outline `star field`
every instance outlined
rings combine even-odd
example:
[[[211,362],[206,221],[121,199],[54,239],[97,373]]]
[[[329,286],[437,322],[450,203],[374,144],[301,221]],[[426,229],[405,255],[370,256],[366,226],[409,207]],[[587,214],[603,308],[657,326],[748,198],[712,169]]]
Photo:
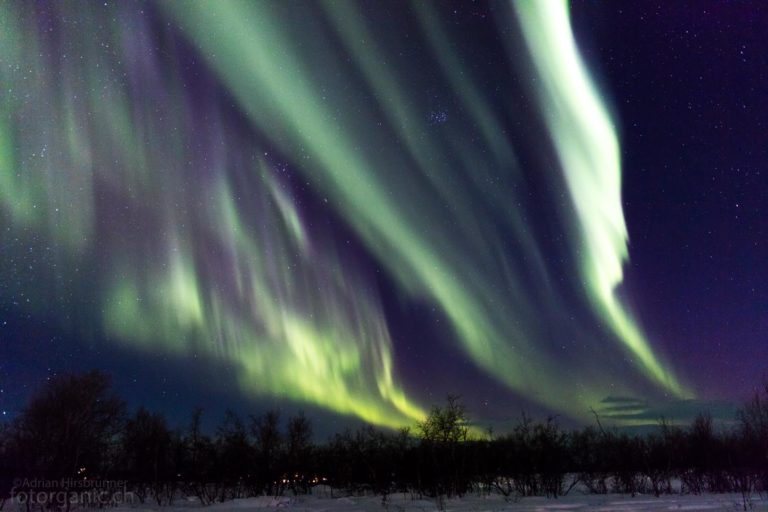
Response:
[[[768,323],[765,139],[768,40],[763,35],[766,10],[730,2],[605,4],[577,1],[382,4],[371,2],[232,2],[6,3],[0,6],[0,387],[0,411],[13,413],[42,378],[64,371],[104,367],[132,399],[185,414],[196,403],[257,408],[276,403],[309,408],[320,416],[397,427],[412,425],[449,392],[462,394],[481,424],[495,424],[524,408],[584,423],[595,407],[610,417],[611,398],[625,398],[646,408],[631,418],[615,418],[620,425],[643,423],[658,413],[688,415],[699,405],[725,417],[767,369]]]

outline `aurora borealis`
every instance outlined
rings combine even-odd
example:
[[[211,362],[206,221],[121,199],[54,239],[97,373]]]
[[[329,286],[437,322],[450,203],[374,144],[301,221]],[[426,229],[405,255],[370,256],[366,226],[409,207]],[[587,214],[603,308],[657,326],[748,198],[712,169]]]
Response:
[[[588,63],[604,68],[595,55],[584,56],[572,20],[581,5],[555,0],[460,4],[335,1],[280,2],[163,0],[155,2],[0,3],[0,224],[2,243],[0,313],[45,322],[48,329],[106,351],[112,347],[145,358],[167,357],[172,366],[190,358],[227,365],[238,387],[230,399],[278,400],[388,427],[414,425],[442,394],[473,388],[473,375],[482,375],[511,400],[583,422],[615,396],[665,404],[727,397],[699,384],[707,378],[681,356],[694,341],[659,339],[660,325],[634,311],[645,300],[680,302],[669,290],[650,296],[624,284],[627,261],[634,257],[632,226],[625,211],[625,139],[634,136],[614,107],[621,99]],[[9,358],[28,335],[17,329],[2,348]],[[746,347],[759,347],[760,338],[750,338]],[[442,353],[453,359],[441,369]]]

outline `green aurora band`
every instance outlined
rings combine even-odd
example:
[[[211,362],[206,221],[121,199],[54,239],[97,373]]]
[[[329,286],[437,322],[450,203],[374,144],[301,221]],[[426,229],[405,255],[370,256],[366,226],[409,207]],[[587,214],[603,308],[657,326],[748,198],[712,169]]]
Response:
[[[651,378],[677,396],[691,396],[658,360],[644,336],[614,293],[623,280],[623,264],[628,256],[628,235],[622,210],[620,149],[617,134],[579,55],[570,25],[566,0],[546,0],[539,2],[514,2],[523,32],[542,84],[540,100],[580,223],[583,252],[582,271],[587,291],[601,314],[638,361],[637,365]]]
[[[629,355],[640,378],[677,397],[691,396],[656,354],[616,295],[627,254],[627,233],[621,205],[619,148],[614,128],[577,52],[564,0],[514,2],[514,9],[542,88],[536,97],[560,164],[548,171],[551,183],[568,191],[572,202],[552,214],[574,254],[581,247],[578,274],[596,319],[579,320],[547,258],[539,235],[530,227],[530,201],[524,170],[506,132],[504,116],[478,88],[478,79],[453,50],[447,29],[429,2],[414,3],[413,15],[424,49],[435,61],[441,80],[463,107],[456,120],[435,130],[426,119],[417,92],[435,78],[397,55],[406,43],[386,27],[374,26],[354,1],[312,2],[303,10],[288,2],[204,1],[160,1],[160,13],[179,28],[247,117],[256,136],[244,136],[227,113],[230,101],[210,79],[191,92],[182,79],[188,57],[171,29],[162,34],[135,9],[119,5],[102,8],[57,4],[58,15],[81,22],[56,28],[63,56],[44,51],[52,44],[22,3],[0,3],[0,227],[22,247],[36,245],[52,254],[51,286],[28,298],[31,312],[50,302],[60,303],[61,318],[83,316],[67,297],[86,295],[99,304],[96,320],[108,337],[140,350],[199,355],[234,364],[245,392],[309,403],[387,427],[407,426],[424,417],[423,398],[399,381],[392,341],[374,280],[344,249],[344,242],[300,205],[295,183],[285,177],[271,147],[290,157],[306,183],[353,231],[409,300],[436,305],[449,321],[458,347],[479,367],[527,399],[579,419],[608,394],[643,394],[648,388],[604,371],[604,363]],[[558,324],[571,334],[566,348],[548,329]],[[84,27],[99,27],[99,45]]]
[[[102,26],[111,38],[96,49],[76,26],[64,32],[72,57],[61,60],[63,82],[33,44],[20,45],[21,33],[34,33],[34,20],[2,4],[0,45],[5,57],[0,78],[7,95],[3,107],[0,183],[5,225],[11,224],[26,244],[34,245],[39,232],[51,239],[36,249],[55,253],[55,266],[66,272],[38,278],[54,284],[29,300],[29,307],[78,294],[78,286],[97,296],[104,328],[109,336],[149,352],[187,353],[234,362],[245,390],[307,402],[392,428],[413,423],[425,414],[395,383],[391,342],[372,283],[330,243],[331,236],[315,228],[313,236],[291,199],[291,192],[251,140],[242,140],[223,125],[223,114],[215,102],[203,113],[191,107],[195,100],[166,69],[157,51],[152,49],[149,25],[133,19],[132,24],[97,12],[60,14],[80,18],[87,26]],[[205,117],[206,127],[192,132],[185,127],[197,116]],[[190,142],[196,137],[205,150],[196,152]],[[98,269],[87,275],[81,268],[87,264]],[[80,315],[74,306],[61,317]],[[131,94],[144,99],[131,104]]]

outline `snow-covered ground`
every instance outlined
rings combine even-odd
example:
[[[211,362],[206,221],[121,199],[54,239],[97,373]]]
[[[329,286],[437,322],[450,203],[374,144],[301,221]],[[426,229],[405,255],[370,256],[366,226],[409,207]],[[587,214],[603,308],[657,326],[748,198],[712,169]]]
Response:
[[[535,497],[507,501],[501,496],[480,497],[470,496],[444,501],[442,510],[460,512],[499,512],[503,511],[522,512],[549,511],[618,511],[622,512],[669,511],[727,511],[734,512],[744,510],[741,496],[736,494],[718,495],[705,495],[663,496],[659,498],[648,496],[602,495],[576,495],[555,499]],[[384,504],[380,496],[330,498],[321,496],[266,497],[243,499],[199,508],[208,512],[245,512],[281,509],[293,512],[407,512],[437,511],[441,510],[434,500],[413,498],[409,495],[390,495]],[[158,508],[146,507],[136,507],[128,509],[112,509],[116,512],[189,512],[191,507],[179,504],[175,506]],[[768,501],[755,495],[751,501],[752,511],[768,511]]]
[[[645,512],[676,511],[757,511],[768,512],[768,496],[755,494],[745,500],[740,493],[690,495],[674,494],[661,496],[610,494],[604,495],[588,494],[575,489],[569,494],[557,499],[541,497],[507,498],[499,494],[484,495],[468,494],[461,498],[438,500],[409,493],[399,493],[386,495],[345,496],[325,485],[316,485],[308,495],[271,497],[267,496],[239,499],[203,506],[197,498],[177,496],[172,506],[157,506],[151,498],[142,504],[133,493],[118,496],[125,499],[121,505],[99,509],[106,512],[251,512],[283,510],[287,512],[428,512],[435,511],[458,512],[546,512],[590,511]],[[27,512],[41,509],[34,506],[30,509],[25,502],[16,497],[0,505],[0,512]],[[80,506],[74,506],[73,512],[88,510]]]

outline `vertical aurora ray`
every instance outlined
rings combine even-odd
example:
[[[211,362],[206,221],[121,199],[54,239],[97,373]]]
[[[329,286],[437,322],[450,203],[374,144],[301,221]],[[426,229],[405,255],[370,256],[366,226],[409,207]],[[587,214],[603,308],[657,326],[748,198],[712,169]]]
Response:
[[[410,293],[438,302],[450,319],[470,356],[500,379],[547,405],[576,413],[578,406],[558,392],[558,374],[552,362],[538,352],[527,335],[535,335],[535,322],[521,320],[532,315],[529,295],[514,289],[519,277],[510,278],[509,296],[494,287],[494,276],[481,273],[478,268],[494,268],[513,274],[527,272],[526,268],[513,268],[512,262],[494,246],[500,245],[499,233],[484,228],[484,218],[468,206],[461,187],[451,189],[455,201],[446,205],[434,195],[446,197],[444,191],[436,190],[429,173],[455,171],[458,178],[471,169],[453,169],[447,161],[415,174],[409,156],[398,151],[402,142],[413,151],[417,143],[398,140],[409,135],[397,127],[407,113],[404,105],[391,114],[395,140],[386,128],[376,130],[376,116],[360,97],[363,91],[355,92],[339,83],[321,83],[339,74],[340,59],[324,48],[328,36],[307,20],[314,20],[312,12],[290,12],[277,4],[240,2],[163,3],[200,47],[204,55],[217,55],[211,62],[258,126],[271,135],[286,153],[306,152],[312,163],[306,174],[323,192],[329,194],[358,233]],[[288,36],[292,29],[313,40],[311,55],[301,55],[307,48]],[[468,148],[462,133],[456,133],[450,142],[440,142],[441,147]],[[481,261],[466,263],[466,240],[471,240]],[[421,147],[430,147],[423,117],[417,127]],[[493,304],[511,304],[515,311],[514,319]],[[394,78],[376,77],[386,79],[382,87],[396,87]],[[327,71],[320,77],[312,72],[313,65]],[[243,54],[242,47],[252,49],[252,54]],[[281,16],[291,17],[293,25],[288,24]],[[424,224],[431,218],[444,221]],[[524,330],[515,324],[529,323]],[[372,66],[365,72],[375,74]]]
[[[147,17],[126,4],[103,9],[52,4],[39,14],[7,1],[0,6],[2,62],[0,77],[3,91],[0,146],[0,218],[7,233],[23,236],[31,231],[57,254],[56,272],[38,279],[54,281],[53,293],[41,288],[30,308],[84,288],[101,306],[91,316],[76,312],[88,332],[91,322],[102,322],[105,336],[149,353],[196,354],[230,363],[247,393],[284,397],[391,427],[413,425],[425,412],[407,396],[396,378],[390,336],[372,281],[323,228],[308,225],[293,192],[293,184],[280,174],[252,134],[234,131],[215,84],[201,80],[193,92],[181,78],[180,50],[171,35],[155,33]],[[62,21],[76,20],[88,27],[103,27],[99,45],[94,45],[89,31]],[[54,40],[68,51],[55,53]],[[92,266],[87,273],[77,274],[83,265]],[[164,37],[162,52],[155,42]]]
[[[566,179],[550,169],[527,168],[519,157],[527,126],[496,105],[474,68],[452,43],[450,28],[433,4],[420,3],[407,12],[414,37],[406,42],[356,2],[308,2],[300,8],[283,2],[160,1],[144,10],[125,4],[71,8],[62,3],[38,12],[9,1],[0,5],[0,224],[19,236],[31,233],[56,249],[57,269],[52,276],[57,297],[85,288],[107,337],[139,350],[199,355],[233,364],[245,391],[308,403],[389,427],[411,425],[425,414],[414,383],[400,383],[394,347],[375,280],[364,263],[373,257],[387,282],[407,301],[434,306],[451,325],[449,339],[474,365],[524,398],[578,418],[607,394],[644,393],[650,380],[680,392],[614,294],[626,255],[626,229],[621,211],[617,140],[574,49],[552,35],[567,29],[567,15],[545,2],[522,6],[518,12],[538,70],[547,85],[538,108],[546,118]],[[425,111],[423,91],[433,87],[451,108],[450,121],[434,127]],[[583,312],[584,290],[575,275],[584,276],[591,304],[616,334],[609,333]],[[368,251],[359,262],[329,218]],[[580,239],[569,246],[569,216],[579,218]],[[579,103],[562,89],[564,76],[579,87]],[[574,245],[587,247],[575,269]],[[625,344],[640,363],[625,364]],[[573,205],[563,214],[561,197],[570,195]],[[85,27],[100,27],[98,44]],[[513,87],[500,76],[498,88]],[[531,182],[552,178],[544,188]],[[90,265],[87,278],[78,269]]]
[[[560,291],[555,289],[539,243],[523,220],[524,211],[502,207],[512,202],[521,204],[528,191],[520,175],[513,148],[504,142],[501,125],[472,84],[471,74],[450,52],[429,9],[418,12],[436,58],[469,116],[458,121],[480,126],[479,137],[468,141],[462,130],[448,129],[437,134],[429,128],[413,99],[424,72],[413,66],[386,64],[396,59],[391,40],[363,17],[354,3],[326,2],[296,12],[281,4],[234,2],[161,3],[169,14],[176,20],[234,94],[252,121],[288,154],[307,154],[306,176],[331,202],[410,295],[438,303],[451,322],[461,345],[476,363],[517,391],[551,407],[580,416],[609,383],[589,368],[580,369],[585,375],[576,402],[566,395],[560,378],[565,364],[548,353],[550,343],[536,317],[554,317],[564,324],[571,322]],[[605,301],[620,325],[632,325],[615,301]],[[339,42],[353,59],[351,66],[336,49]],[[367,99],[371,95],[378,99],[378,113]],[[511,239],[514,252],[510,253],[501,239]],[[653,359],[647,346],[637,352]],[[578,342],[584,348],[597,343],[593,340]],[[538,287],[526,284],[536,274]],[[598,290],[605,294],[606,282],[600,281]],[[606,207],[611,208],[614,198],[608,195]],[[488,219],[505,226],[497,230]]]
[[[538,97],[550,131],[580,224],[583,249],[581,268],[589,295],[603,317],[637,360],[637,365],[652,379],[675,395],[684,396],[689,394],[657,358],[636,323],[616,296],[616,289],[623,280],[623,265],[628,256],[628,235],[621,202],[621,168],[618,138],[611,120],[579,55],[570,24],[567,0],[513,1],[527,43],[543,86]]]

